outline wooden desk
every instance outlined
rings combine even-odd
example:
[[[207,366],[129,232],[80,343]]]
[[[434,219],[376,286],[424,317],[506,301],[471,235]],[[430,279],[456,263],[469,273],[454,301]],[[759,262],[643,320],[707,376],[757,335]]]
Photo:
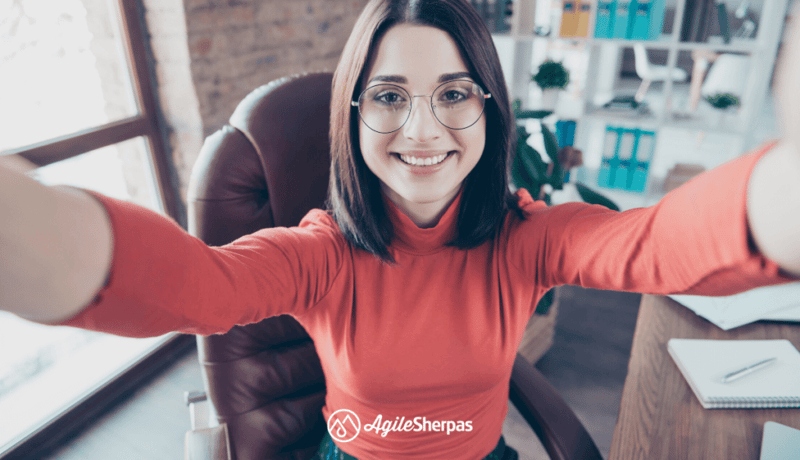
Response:
[[[800,429],[800,409],[703,409],[668,353],[665,345],[670,338],[744,339],[788,339],[800,350],[800,325],[785,323],[754,323],[726,332],[667,297],[645,295],[642,300],[638,316],[627,377],[624,386],[619,417],[613,436],[609,460],[694,460],[698,459],[759,460],[764,422],[773,421]]]

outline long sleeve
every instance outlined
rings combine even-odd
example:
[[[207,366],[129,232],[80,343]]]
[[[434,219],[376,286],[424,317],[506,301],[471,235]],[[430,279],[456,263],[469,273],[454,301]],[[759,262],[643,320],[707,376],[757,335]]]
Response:
[[[153,336],[173,331],[206,335],[226,331],[235,325],[250,323],[279,314],[299,314],[316,304],[330,288],[341,267],[345,244],[329,215],[318,210],[310,212],[298,227],[265,229],[221,247],[210,247],[184,231],[172,221],[144,208],[100,195],[93,194],[105,207],[113,229],[114,244],[111,269],[105,286],[91,303],[77,315],[61,324],[134,337]]]
[[[509,253],[514,257],[512,261],[526,277],[544,286],[570,284],[595,288],[660,294],[679,293],[706,295],[727,295],[763,285],[794,280],[780,272],[779,267],[758,252],[750,240],[746,212],[746,186],[751,171],[758,160],[771,146],[767,146],[759,151],[742,157],[704,174],[668,194],[655,206],[618,213],[597,205],[591,206],[584,203],[570,203],[549,208],[534,202],[527,195],[522,204],[529,217],[512,234]]]

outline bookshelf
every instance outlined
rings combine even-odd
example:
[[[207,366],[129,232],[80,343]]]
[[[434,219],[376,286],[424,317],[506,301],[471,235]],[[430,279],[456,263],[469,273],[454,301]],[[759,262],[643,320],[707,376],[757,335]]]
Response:
[[[578,121],[574,145],[584,151],[584,166],[573,176],[612,198],[619,198],[625,208],[653,204],[663,195],[661,185],[668,170],[679,163],[695,163],[709,169],[753,149],[761,140],[750,129],[764,110],[789,0],[753,0],[750,4],[751,13],[757,15],[757,28],[750,38],[733,38],[725,44],[721,36],[710,36],[706,42],[680,41],[687,0],[667,0],[665,9],[674,11],[663,34],[651,40],[634,40],[594,37],[598,2],[593,0],[589,14],[587,37],[559,37],[561,0],[514,0],[512,16],[505,21],[506,30],[494,34],[512,99],[521,99],[525,108],[534,109],[541,103],[540,92],[530,78],[539,64],[547,59],[562,61],[570,72],[570,84],[561,94],[555,115],[545,122],[552,124],[558,119],[573,119]],[[723,116],[702,99],[694,112],[688,109],[688,84],[666,80],[647,92],[648,112],[624,111],[610,112],[601,105],[615,95],[634,95],[637,86],[626,87],[618,77],[623,49],[632,47],[636,42],[666,54],[666,68],[678,67],[679,55],[684,61],[694,52],[742,55],[747,63],[739,110]],[[597,177],[603,155],[603,133],[608,125],[651,130],[658,132],[655,150],[651,159],[650,178],[643,194],[597,187]],[[739,1],[728,0],[729,17],[740,5]],[[549,27],[552,32],[545,37],[540,33]],[[677,137],[687,141],[676,142]]]

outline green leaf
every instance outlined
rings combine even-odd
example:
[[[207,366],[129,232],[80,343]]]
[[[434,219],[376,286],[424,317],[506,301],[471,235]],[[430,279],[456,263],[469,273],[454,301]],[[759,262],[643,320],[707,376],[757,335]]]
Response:
[[[619,212],[619,207],[614,202],[602,195],[596,192],[579,182],[576,182],[576,188],[582,200],[590,204],[598,204]]]
[[[546,315],[553,303],[555,293],[554,289],[549,289],[539,301],[537,305],[534,313],[538,315]]]
[[[518,127],[517,147],[517,151],[512,170],[512,179],[517,187],[524,188],[530,191],[532,195],[538,195],[542,185],[547,182],[547,165],[542,158],[540,153],[527,144],[527,139],[530,135],[522,127]]]
[[[541,128],[544,140],[545,151],[550,159],[555,163],[558,163],[558,159],[557,157],[558,151],[558,147],[557,140],[555,136],[545,124],[541,124]]]
[[[534,182],[539,186],[546,182],[546,165],[541,158],[540,154],[533,148],[526,144],[518,149],[518,159],[521,165],[524,169],[531,177]],[[538,187],[536,189],[538,192]]]
[[[558,146],[556,137],[545,124],[541,124],[541,128],[544,142],[545,150],[548,156],[551,160],[554,166],[551,174],[548,179],[548,183],[553,186],[554,189],[563,189],[564,173],[558,159]]]

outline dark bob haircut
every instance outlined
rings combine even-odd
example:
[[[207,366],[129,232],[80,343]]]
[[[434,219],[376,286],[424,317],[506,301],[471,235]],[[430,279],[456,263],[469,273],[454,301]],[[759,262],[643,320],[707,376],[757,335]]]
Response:
[[[458,216],[456,238],[448,244],[461,248],[476,247],[494,236],[502,219],[510,208],[519,211],[517,203],[508,186],[508,166],[512,160],[516,134],[507,91],[500,62],[490,34],[479,15],[466,0],[373,0],[368,3],[357,21],[344,49],[333,78],[330,129],[332,163],[327,207],[346,237],[352,244],[373,254],[387,262],[394,262],[388,250],[393,236],[393,230],[383,203],[379,180],[369,169],[363,158],[358,141],[359,118],[357,109],[349,103],[360,94],[362,75],[381,37],[393,26],[404,23],[434,27],[448,33],[454,40],[470,73],[479,85],[492,95],[485,106],[486,128],[486,143],[481,158],[465,180]]]

